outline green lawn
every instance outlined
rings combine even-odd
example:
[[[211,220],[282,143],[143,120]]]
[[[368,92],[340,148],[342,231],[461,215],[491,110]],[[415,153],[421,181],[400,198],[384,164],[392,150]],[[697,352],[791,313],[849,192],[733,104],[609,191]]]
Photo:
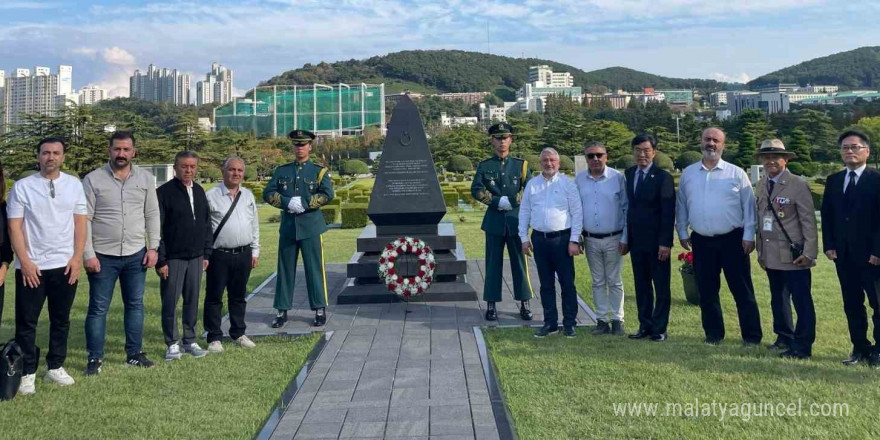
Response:
[[[65,367],[78,383],[66,388],[43,384],[45,361],[41,358],[37,381],[37,395],[20,396],[11,402],[0,403],[0,439],[101,438],[253,438],[316,342],[318,337],[257,339],[257,348],[251,351],[226,343],[227,352],[200,359],[187,358],[170,363],[164,363],[164,343],[161,329],[158,279],[154,271],[149,271],[146,282],[144,348],[150,358],[158,363],[157,369],[143,370],[125,367],[122,301],[117,289],[108,317],[108,328],[104,369],[98,378],[81,376],[86,363],[84,321],[88,304],[88,279],[82,274],[71,316],[68,357]],[[277,248],[278,224],[263,222],[261,226],[262,259],[250,278],[249,289],[253,289],[275,271]],[[12,339],[14,327],[14,279],[11,272],[7,278],[6,297],[0,340]],[[45,351],[48,346],[48,319],[45,310],[39,324],[37,343]],[[263,205],[260,218],[266,219],[275,208]],[[197,331],[202,332],[202,316],[200,310]]]
[[[851,348],[834,265],[822,256],[813,273],[813,293],[817,314],[817,339],[810,362],[782,360],[763,347],[742,348],[733,299],[723,282],[722,297],[727,338],[720,347],[704,345],[699,309],[685,302],[679,274],[673,271],[673,299],[669,330],[670,339],[662,343],[629,340],[624,337],[588,335],[590,328],[580,328],[575,340],[556,336],[541,340],[534,338],[530,329],[486,330],[487,341],[520,437],[524,439],[591,438],[855,438],[877,438],[880,433],[880,386],[880,372],[863,366],[846,368],[840,364]],[[687,416],[665,415],[666,404],[694,405],[714,402],[729,404],[802,404],[801,416],[755,416],[762,408],[749,408],[751,414],[727,415],[721,420],[720,405],[714,415],[698,413]],[[774,341],[767,278],[753,258],[753,278],[761,314],[765,344]],[[624,274],[627,331],[633,332],[638,325],[631,268],[627,256]],[[657,416],[615,415],[614,404],[658,403]],[[810,404],[848,404],[848,416],[812,417]],[[576,260],[578,292],[590,303],[590,274],[583,256]]]

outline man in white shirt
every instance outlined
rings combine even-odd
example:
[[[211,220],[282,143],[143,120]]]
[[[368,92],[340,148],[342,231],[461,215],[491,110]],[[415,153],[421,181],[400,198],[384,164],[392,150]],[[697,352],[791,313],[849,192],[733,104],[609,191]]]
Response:
[[[578,304],[574,281],[575,277],[573,257],[579,254],[579,227],[582,223],[582,208],[574,182],[569,178],[558,173],[559,155],[554,148],[545,148],[541,154],[542,175],[529,181],[524,191],[519,214],[519,233],[524,254],[531,256],[533,249],[540,282],[540,292],[544,315],[544,326],[535,333],[535,337],[543,337],[558,332],[558,314],[556,304],[555,283],[557,276],[561,289],[564,334],[568,337],[574,337]],[[528,228],[532,228],[531,241],[528,235]]]
[[[35,344],[37,326],[44,302],[48,301],[48,310],[50,322],[49,349],[46,358],[48,369],[45,380],[64,386],[75,383],[62,366],[66,358],[71,309],[74,299],[81,268],[86,236],[87,204],[81,183],[77,178],[61,172],[66,146],[62,139],[48,138],[41,141],[38,147],[39,172],[16,182],[10,193],[7,207],[10,237],[16,256],[16,296],[15,310],[16,324],[15,339],[23,351],[23,374],[19,392],[24,395],[35,393],[35,375],[38,364],[38,349]]]
[[[624,294],[621,272],[623,256],[628,252],[626,222],[628,204],[625,175],[607,165],[607,150],[603,144],[596,142],[588,142],[584,148],[589,168],[576,176],[575,181],[583,208],[583,221],[582,225],[586,255],[592,278],[592,292],[598,323],[592,334],[597,335],[606,334],[625,335],[623,306]]]
[[[259,222],[256,203],[252,192],[240,185],[245,173],[245,161],[237,156],[226,159],[222,169],[224,182],[206,192],[211,216],[213,235],[213,251],[210,257],[210,263],[206,272],[206,290],[204,308],[204,324],[207,332],[208,352],[223,352],[221,322],[222,299],[224,288],[228,293],[228,305],[230,325],[229,336],[237,344],[245,348],[254,348],[255,344],[245,335],[246,289],[251,269],[258,265],[259,251]]]
[[[689,251],[693,245],[695,274],[700,297],[701,316],[707,344],[718,346],[725,336],[724,321],[719,297],[720,283],[720,272],[724,270],[725,278],[736,303],[743,342],[747,346],[759,344],[762,338],[760,318],[751,277],[749,255],[755,248],[756,206],[755,195],[747,175],[744,170],[723,160],[722,155],[726,136],[720,128],[710,127],[703,131],[701,137],[703,157],[701,161],[688,166],[681,175],[676,206],[676,226],[682,247]]]

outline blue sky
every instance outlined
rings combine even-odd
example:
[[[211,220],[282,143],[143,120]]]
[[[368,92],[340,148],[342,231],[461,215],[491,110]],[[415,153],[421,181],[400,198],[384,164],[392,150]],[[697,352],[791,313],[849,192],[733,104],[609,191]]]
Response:
[[[0,68],[8,73],[18,67],[74,65],[74,88],[97,83],[111,90],[111,95],[127,95],[128,78],[135,68],[145,69],[149,63],[193,73],[193,83],[208,71],[213,60],[234,69],[236,89],[246,89],[281,72],[310,63],[364,58],[407,49],[457,49],[487,52],[487,27],[491,37],[492,54],[546,58],[589,70],[613,66],[623,66],[667,76],[746,80],[805,60],[863,46],[880,45],[880,34],[871,28],[880,20],[880,3],[875,0],[824,1],[818,0],[527,0],[519,1],[481,0],[405,1],[216,0],[211,2],[147,1],[140,0],[95,2],[0,0]]]

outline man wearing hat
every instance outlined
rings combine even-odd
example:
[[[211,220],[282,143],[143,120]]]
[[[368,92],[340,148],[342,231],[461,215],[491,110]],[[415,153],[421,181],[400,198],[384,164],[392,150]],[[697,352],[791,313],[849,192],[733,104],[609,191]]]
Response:
[[[513,282],[514,298],[520,301],[520,315],[523,320],[532,320],[532,314],[529,305],[529,301],[533,295],[530,283],[528,267],[522,251],[522,245],[518,235],[519,225],[518,215],[522,192],[530,178],[527,161],[509,156],[512,140],[512,127],[506,123],[499,123],[488,128],[495,154],[492,158],[482,161],[477,167],[471,190],[472,197],[488,207],[482,223],[481,229],[486,232],[485,249],[486,268],[483,297],[487,302],[486,319],[491,321],[498,320],[495,303],[502,300],[501,291],[504,247],[507,246]]]
[[[319,208],[329,202],[334,196],[331,179],[327,169],[310,161],[311,143],[316,137],[312,132],[305,130],[295,130],[288,134],[293,144],[295,161],[276,168],[271,179],[263,191],[263,199],[273,206],[282,210],[278,251],[277,282],[275,291],[274,308],[278,311],[271,327],[280,328],[287,322],[287,311],[291,310],[298,256],[302,252],[310,308],[316,312],[313,326],[323,326],[326,321],[325,310],[328,300],[324,262],[322,233],[328,229]]]
[[[773,321],[773,330],[778,339],[767,348],[781,351],[781,357],[804,359],[811,357],[811,347],[815,339],[816,318],[811,292],[811,268],[815,263],[818,253],[818,240],[814,206],[809,186],[806,181],[788,171],[785,164],[797,155],[787,150],[779,139],[764,140],[755,157],[763,164],[765,174],[759,181],[756,188],[757,242],[758,262],[767,274],[770,286]],[[793,325],[791,306],[793,302],[797,317],[797,327]]]

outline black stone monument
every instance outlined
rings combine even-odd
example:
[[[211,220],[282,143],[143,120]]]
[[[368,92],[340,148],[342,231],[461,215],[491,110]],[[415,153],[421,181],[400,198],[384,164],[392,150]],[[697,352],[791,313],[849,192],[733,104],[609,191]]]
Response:
[[[436,265],[433,282],[424,294],[409,299],[409,301],[457,301],[476,300],[476,292],[466,281],[467,263],[461,243],[457,242],[454,227],[451,223],[440,223],[447,211],[418,109],[409,97],[405,95],[393,110],[367,212],[373,223],[364,228],[357,241],[356,251],[347,266],[348,282],[337,298],[337,304],[357,304],[398,302],[403,300],[388,290],[378,275],[379,255],[387,244],[400,237],[409,236],[424,241],[433,251]],[[398,259],[398,271],[405,276],[413,276],[417,270],[416,258],[402,254]]]

